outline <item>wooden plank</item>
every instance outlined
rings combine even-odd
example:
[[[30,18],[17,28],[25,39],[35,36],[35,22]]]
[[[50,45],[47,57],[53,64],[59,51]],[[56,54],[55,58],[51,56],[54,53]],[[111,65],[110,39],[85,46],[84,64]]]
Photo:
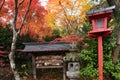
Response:
[[[45,69],[50,68],[63,68],[62,64],[61,66],[45,66],[37,67],[37,69],[44,69],[47,68]]]

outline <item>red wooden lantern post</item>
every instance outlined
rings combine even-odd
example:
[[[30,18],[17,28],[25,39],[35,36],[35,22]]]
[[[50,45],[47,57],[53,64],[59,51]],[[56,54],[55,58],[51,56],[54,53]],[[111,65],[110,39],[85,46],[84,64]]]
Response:
[[[102,41],[102,37],[110,35],[112,33],[112,29],[108,29],[107,26],[108,22],[111,18],[113,10],[115,7],[116,6],[113,6],[111,7],[99,10],[91,11],[87,12],[87,16],[89,17],[90,21],[92,24],[92,30],[89,32],[88,33],[89,36],[93,37],[97,37],[98,39],[98,64],[99,76],[99,80],[103,80],[103,50]]]

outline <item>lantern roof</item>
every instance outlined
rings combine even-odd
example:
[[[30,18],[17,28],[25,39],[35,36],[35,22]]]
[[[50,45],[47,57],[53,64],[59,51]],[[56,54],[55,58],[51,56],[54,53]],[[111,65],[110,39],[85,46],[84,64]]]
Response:
[[[97,14],[103,12],[105,12],[115,9],[115,5],[110,7],[97,10],[92,10],[87,12],[86,14],[88,15]]]

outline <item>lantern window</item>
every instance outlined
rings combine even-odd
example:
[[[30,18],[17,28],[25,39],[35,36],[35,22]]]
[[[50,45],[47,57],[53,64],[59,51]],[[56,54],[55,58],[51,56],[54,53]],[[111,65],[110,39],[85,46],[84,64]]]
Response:
[[[95,22],[95,28],[98,29],[104,28],[104,19],[102,18],[100,19],[96,19]]]

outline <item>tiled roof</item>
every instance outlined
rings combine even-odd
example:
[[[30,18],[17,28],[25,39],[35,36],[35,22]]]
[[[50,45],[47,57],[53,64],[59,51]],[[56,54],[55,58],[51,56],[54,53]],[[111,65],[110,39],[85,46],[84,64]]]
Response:
[[[51,44],[47,42],[43,43],[33,42],[35,43],[31,42],[33,43],[23,43],[25,44],[25,48],[21,51],[24,52],[43,52],[56,51],[68,51],[70,47],[70,43],[57,43]]]

